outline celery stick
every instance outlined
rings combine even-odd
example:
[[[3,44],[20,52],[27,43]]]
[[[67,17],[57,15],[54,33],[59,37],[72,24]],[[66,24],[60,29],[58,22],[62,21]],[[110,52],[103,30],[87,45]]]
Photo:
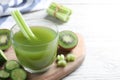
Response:
[[[65,22],[69,20],[69,15],[66,15],[59,12],[56,12],[56,16],[54,16],[54,10],[53,10],[49,8],[48,7],[47,12],[48,14],[57,18]]]
[[[54,3],[50,3],[52,4],[48,7],[54,10],[56,10],[57,7],[59,7],[59,12],[62,12],[60,13],[71,15],[72,11],[72,10],[64,6],[53,2]]]
[[[35,39],[36,40],[37,39],[33,33],[32,32],[28,25],[26,23],[23,17],[22,18],[22,14],[17,10],[15,10],[11,12],[11,14],[15,20],[16,22],[19,26],[25,37],[30,40],[31,39]]]
[[[12,10],[11,14],[13,18],[14,18],[16,22],[19,26],[22,32],[27,39],[30,39],[30,37],[29,37],[23,27],[22,29],[22,26],[24,25],[21,24],[16,15]]]
[[[35,40],[36,37],[35,36],[29,27],[26,23],[20,12],[17,10],[15,12],[18,18],[21,22],[23,25],[22,27],[24,28],[26,32],[32,40],[34,38]]]

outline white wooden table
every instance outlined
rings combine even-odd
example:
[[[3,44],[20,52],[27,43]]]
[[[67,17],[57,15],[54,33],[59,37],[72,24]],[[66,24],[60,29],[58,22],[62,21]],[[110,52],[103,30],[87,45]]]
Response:
[[[84,36],[86,47],[86,56],[85,60],[81,66],[74,72],[62,80],[120,80],[120,7],[119,3],[120,4],[119,0],[56,0],[63,4],[65,4],[71,8],[73,9],[73,14],[71,17],[71,18],[67,24],[69,25],[73,25],[71,29],[76,31],[77,32],[78,32]]]
[[[86,57],[82,65],[75,71],[71,74],[64,78],[63,80],[120,80],[120,7],[119,3],[120,4],[119,0],[53,0],[55,1],[62,4],[67,6],[73,10],[73,14],[71,16],[70,20],[66,23],[62,24],[58,21],[50,17],[46,17],[47,15],[47,14],[44,10],[27,14],[24,15],[26,19],[39,18],[45,18],[55,21],[58,26],[61,29],[65,28],[68,29],[72,30],[79,33],[84,37],[86,49]],[[61,27],[64,26],[66,27]]]

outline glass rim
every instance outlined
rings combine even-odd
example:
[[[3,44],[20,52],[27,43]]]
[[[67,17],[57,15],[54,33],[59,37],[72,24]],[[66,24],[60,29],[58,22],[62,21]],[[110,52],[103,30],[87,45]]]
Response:
[[[54,30],[56,33],[56,34],[55,38],[51,40],[46,43],[41,44],[40,45],[38,41],[38,44],[37,44],[33,46],[30,46],[33,44],[22,44],[17,42],[13,40],[13,38],[12,34],[13,36],[13,31],[14,27],[18,26],[17,27],[19,26],[16,24],[14,24],[10,30],[11,30],[10,37],[11,38],[12,38],[11,42],[12,40],[12,43],[18,44],[16,45],[27,46],[33,47],[38,46],[42,46],[50,44],[55,40],[56,40],[59,34],[59,31],[57,25],[52,22],[48,20],[42,19],[38,19],[40,20],[44,22],[44,21],[49,23],[53,25],[54,25],[54,26],[56,29],[56,31]],[[33,18],[35,19],[30,20],[32,19],[26,19],[26,21],[33,21],[37,19],[38,18]],[[45,25],[45,27],[46,27],[46,26]],[[49,28],[49,27],[48,26],[48,28]],[[51,29],[51,28],[50,27],[50,29]],[[53,30],[53,29],[52,28],[52,30]],[[13,41],[14,41],[14,42],[13,43]]]

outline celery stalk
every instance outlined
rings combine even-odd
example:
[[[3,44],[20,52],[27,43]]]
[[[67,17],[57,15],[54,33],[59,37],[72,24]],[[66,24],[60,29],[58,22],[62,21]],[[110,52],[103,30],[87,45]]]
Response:
[[[23,26],[18,19],[14,12],[11,12],[12,17],[13,17],[18,25],[19,25],[22,32],[27,39],[30,39],[30,37],[29,37],[24,29],[25,28],[20,27]]]
[[[48,7],[51,9],[56,10],[57,6],[59,9],[58,13],[59,12],[67,15],[71,15],[72,11],[72,10],[64,6],[53,2],[54,3],[50,3],[52,4]]]
[[[37,38],[35,36],[29,27],[26,23],[20,12],[17,10],[15,11],[18,18],[21,22],[23,25],[22,27],[24,28],[26,32],[29,36],[31,38],[35,38],[33,39]]]
[[[22,18],[22,14],[18,11],[20,10],[15,10],[13,11],[12,11],[11,15],[12,15],[16,22],[19,26],[25,37],[30,40],[31,39],[37,39],[29,27],[26,23],[23,17]]]
[[[57,18],[65,22],[69,20],[69,15],[66,15],[59,12],[56,12],[56,16],[54,16],[54,10],[53,10],[49,8],[48,7],[47,12],[48,14]]]

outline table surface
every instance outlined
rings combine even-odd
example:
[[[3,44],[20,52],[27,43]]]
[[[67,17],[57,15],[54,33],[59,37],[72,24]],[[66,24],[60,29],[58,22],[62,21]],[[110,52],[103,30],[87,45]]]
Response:
[[[62,80],[120,80],[120,21],[120,7],[119,3],[120,4],[119,0],[55,0],[62,4],[64,4],[70,7],[73,11],[73,13],[68,23],[65,23],[73,27],[70,28],[70,29],[80,33],[81,34],[82,34],[85,40],[86,52],[86,56],[85,60],[81,66],[74,72]]]
[[[63,79],[64,80],[120,80],[120,35],[119,37],[120,33],[120,9],[119,0],[53,0],[56,2],[67,6],[72,9],[73,12],[71,16],[69,21],[66,23],[61,23],[60,21],[48,16],[45,10],[29,13],[24,15],[26,19],[41,18],[46,18],[56,23],[60,29],[68,29],[77,32],[83,36],[85,41],[85,46],[86,50],[85,55],[86,53],[86,57],[82,65],[75,71]]]

